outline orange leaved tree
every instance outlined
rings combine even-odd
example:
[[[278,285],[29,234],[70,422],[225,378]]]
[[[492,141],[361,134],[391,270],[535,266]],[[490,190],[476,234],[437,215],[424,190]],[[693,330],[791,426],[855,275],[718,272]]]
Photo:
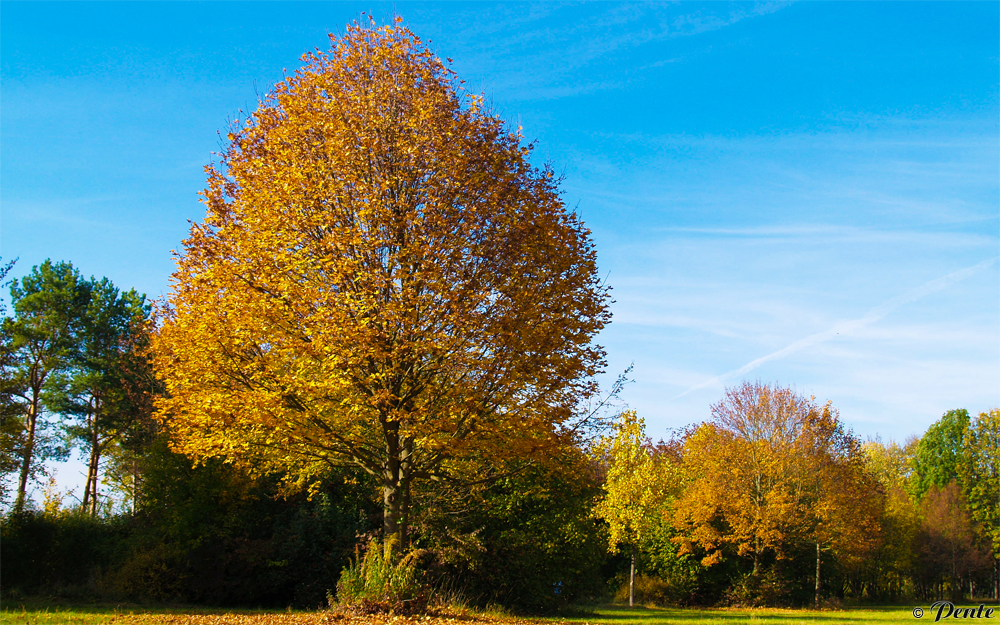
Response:
[[[176,448],[196,458],[219,456],[264,471],[280,471],[305,483],[335,466],[358,466],[376,478],[382,488],[385,535],[405,545],[412,481],[451,478],[463,459],[534,457],[552,448],[574,425],[580,400],[596,391],[592,376],[602,368],[604,352],[590,340],[609,321],[608,294],[596,274],[596,253],[588,230],[563,204],[550,167],[533,167],[521,136],[483,108],[482,98],[464,95],[456,76],[408,30],[396,24],[379,28],[352,26],[326,50],[305,55],[306,66],[276,86],[253,114],[233,129],[219,165],[208,167],[207,216],[186,239],[156,341],[158,372],[168,390],[158,412],[170,425]]]
[[[709,566],[721,561],[727,551],[752,558],[752,578],[761,577],[766,561],[787,558],[807,544],[816,545],[816,601],[821,593],[821,550],[832,548],[845,560],[872,547],[872,539],[880,530],[877,517],[883,503],[881,487],[865,468],[860,442],[844,428],[835,409],[829,403],[822,407],[788,389],[761,383],[745,383],[727,390],[723,399],[712,407],[713,421],[701,425],[685,442],[684,467],[691,480],[675,507],[674,523],[682,533],[682,551],[704,550],[703,564]]]

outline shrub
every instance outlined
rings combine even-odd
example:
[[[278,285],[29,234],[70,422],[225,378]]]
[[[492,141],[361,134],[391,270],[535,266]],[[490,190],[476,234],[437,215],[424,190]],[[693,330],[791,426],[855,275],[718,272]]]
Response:
[[[794,603],[790,598],[790,588],[786,581],[772,569],[761,575],[755,575],[751,573],[744,574],[733,582],[727,594],[728,603],[735,607],[744,607],[785,606]]]
[[[672,590],[669,583],[657,577],[636,574],[634,582],[634,600],[637,605],[644,605],[648,604],[662,606],[673,603],[672,598]],[[628,603],[630,590],[628,575],[619,575],[614,578],[614,584],[617,588],[613,598],[616,603]]]
[[[377,540],[372,540],[363,558],[358,553],[353,561],[343,569],[337,585],[337,600],[341,607],[360,613],[385,613],[406,614],[424,612],[427,606],[427,590],[416,565],[416,554],[412,553],[400,559],[395,554],[395,543],[391,539],[384,549]]]
[[[95,518],[77,511],[56,513],[29,510],[19,514],[11,514],[0,518],[0,577],[3,581],[3,594],[7,595],[16,591],[25,595],[45,594],[69,597],[85,597],[102,596],[108,592],[106,572],[113,568],[119,546],[129,533],[127,523],[120,519]]]

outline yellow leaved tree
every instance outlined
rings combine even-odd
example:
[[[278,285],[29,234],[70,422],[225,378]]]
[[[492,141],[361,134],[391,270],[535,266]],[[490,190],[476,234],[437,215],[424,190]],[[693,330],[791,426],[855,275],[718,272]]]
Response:
[[[374,476],[382,490],[385,540],[405,545],[412,482],[453,479],[466,458],[534,458],[562,444],[577,420],[579,402],[596,392],[593,376],[603,368],[604,351],[590,340],[610,320],[607,289],[600,284],[591,235],[573,212],[566,210],[550,167],[533,167],[521,136],[485,109],[481,98],[465,95],[456,76],[405,27],[350,26],[342,38],[331,35],[332,49],[307,54],[305,67],[275,86],[256,111],[233,129],[219,164],[208,167],[207,216],[186,239],[155,343],[157,370],[167,389],[158,413],[170,427],[176,449],[196,458],[221,457],[262,471],[281,471],[304,485],[333,467],[356,466]]]
[[[634,410],[621,413],[613,436],[603,437],[594,443],[593,456],[606,467],[604,495],[595,507],[594,514],[608,524],[610,550],[616,552],[625,544],[631,549],[629,601],[633,606],[636,552],[639,544],[653,527],[658,517],[664,515],[667,499],[676,480],[674,466],[663,458],[656,456],[646,436],[644,420],[638,417]]]

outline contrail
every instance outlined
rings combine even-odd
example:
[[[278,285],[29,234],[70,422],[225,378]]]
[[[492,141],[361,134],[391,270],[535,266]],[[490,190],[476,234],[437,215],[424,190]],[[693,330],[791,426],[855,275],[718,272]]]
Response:
[[[779,350],[750,362],[743,366],[698,384],[675,396],[671,400],[677,399],[690,393],[733,377],[742,375],[757,368],[765,363],[788,355],[823,342],[840,334],[846,334],[880,320],[900,306],[912,302],[932,293],[943,289],[970,276],[978,271],[994,264],[1000,257],[995,257],[928,282],[923,285],[885,302],[871,309],[861,318],[839,322],[829,329],[798,340]]]

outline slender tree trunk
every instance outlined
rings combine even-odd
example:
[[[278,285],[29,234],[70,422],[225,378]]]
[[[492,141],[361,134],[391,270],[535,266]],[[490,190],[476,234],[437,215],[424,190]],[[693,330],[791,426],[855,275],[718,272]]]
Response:
[[[81,510],[85,513],[93,515],[94,504],[96,497],[96,490],[95,486],[96,480],[97,464],[95,455],[99,453],[97,445],[96,422],[96,415],[92,413],[88,417],[88,422],[90,450],[88,461],[88,467],[84,491],[81,503]]]
[[[815,606],[818,608],[820,604],[821,578],[821,546],[819,541],[816,542],[816,559],[815,592]]]
[[[96,436],[95,436],[92,442],[90,477],[90,507],[89,512],[92,516],[96,516],[98,508],[98,488],[99,466],[102,448]]]
[[[635,553],[635,548],[633,545],[632,549],[631,560],[630,572],[629,595],[629,605],[631,608],[634,604],[634,589],[635,567],[636,554]]]
[[[81,502],[81,509],[84,513],[89,512],[90,504],[91,484],[93,472],[93,455],[92,452],[89,458],[86,478],[84,488],[83,496]]]
[[[90,512],[91,516],[96,516],[98,509],[98,481],[100,466],[100,459],[103,449],[103,444],[100,438],[100,427],[101,425],[100,416],[102,412],[102,400],[100,396],[94,396],[93,401],[93,416],[91,432],[91,506]]]
[[[759,571],[760,540],[759,537],[755,537],[754,557],[752,575],[757,578]]]
[[[958,603],[962,601],[963,597],[963,590],[961,580],[957,573],[957,546],[953,540],[952,543],[952,573],[950,581],[950,595],[953,603]]]
[[[26,496],[26,488],[30,473],[30,468],[36,436],[36,426],[40,400],[40,388],[32,388],[32,399],[29,405],[27,436],[21,464],[17,493],[13,510],[17,513],[23,512]]]
[[[133,451],[131,454],[131,464],[133,481],[132,486],[131,514],[134,516],[136,514],[138,505],[138,494],[139,490],[138,481],[138,469],[137,454]]]

